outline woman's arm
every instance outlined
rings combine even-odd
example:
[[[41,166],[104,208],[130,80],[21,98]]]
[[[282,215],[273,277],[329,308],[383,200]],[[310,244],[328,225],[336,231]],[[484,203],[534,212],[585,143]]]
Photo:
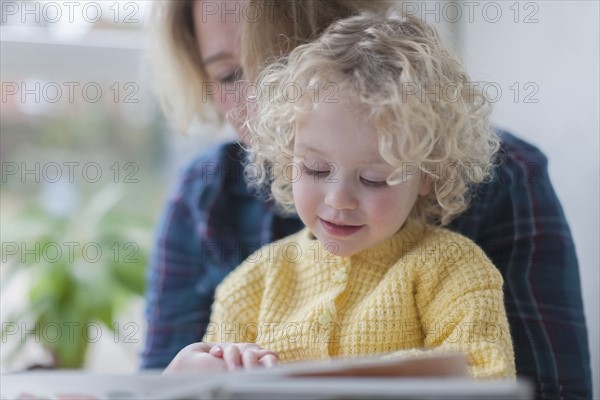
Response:
[[[587,330],[582,302],[578,263],[570,229],[549,177],[546,158],[537,148],[506,132],[499,132],[502,144],[494,179],[478,188],[469,210],[450,224],[452,229],[469,237],[482,248],[503,276],[505,283],[505,303],[514,343],[517,373],[530,379],[536,384],[536,398],[564,398],[583,399],[591,397],[592,392]]]
[[[146,293],[146,319],[148,325],[144,351],[142,355],[142,368],[164,368],[184,346],[200,340],[209,321],[212,293],[199,291],[198,285],[210,286],[206,274],[206,260],[202,256],[202,239],[195,229],[193,212],[190,208],[190,200],[193,196],[193,182],[189,176],[184,178],[165,209],[161,220],[148,274],[148,285]]]
[[[148,328],[142,362],[142,368],[164,368],[183,347],[200,340],[204,334],[210,317],[210,308],[213,301],[215,288],[229,272],[235,268],[244,258],[243,249],[223,244],[223,236],[227,237],[234,245],[243,242],[238,230],[231,226],[238,218],[228,219],[224,216],[248,211],[230,192],[244,181],[228,181],[229,175],[219,172],[228,169],[241,168],[230,154],[237,148],[234,144],[226,144],[212,148],[192,162],[182,176],[170,198],[162,216],[148,274],[148,286],[146,294],[146,316]],[[220,230],[227,230],[226,235]]]

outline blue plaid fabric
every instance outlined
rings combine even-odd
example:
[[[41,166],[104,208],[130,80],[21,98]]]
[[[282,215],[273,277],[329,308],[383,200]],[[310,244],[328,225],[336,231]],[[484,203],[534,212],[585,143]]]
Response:
[[[538,149],[506,132],[498,132],[502,140],[499,163],[490,182],[478,186],[469,210],[451,223],[450,228],[471,238],[487,253],[504,277],[506,306],[515,348],[517,373],[535,382],[537,399],[589,399],[592,395],[590,363],[586,326],[581,297],[578,264],[571,234],[562,209],[547,174],[547,159]],[[228,143],[214,148],[195,160],[183,175],[163,215],[151,264],[149,268],[146,315],[148,327],[141,368],[164,368],[182,347],[202,339],[209,317],[215,289],[225,276],[255,250],[268,243],[300,230],[303,225],[297,217],[279,216],[272,203],[260,200],[249,191],[243,176],[243,151],[238,144]]]

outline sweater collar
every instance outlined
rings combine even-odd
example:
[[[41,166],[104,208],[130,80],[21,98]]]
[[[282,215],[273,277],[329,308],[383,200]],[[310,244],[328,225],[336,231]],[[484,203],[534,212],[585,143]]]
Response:
[[[386,240],[372,247],[348,257],[342,257],[336,256],[329,252],[324,244],[320,242],[321,250],[329,256],[326,258],[332,261],[334,259],[346,265],[366,262],[387,265],[391,262],[395,262],[407,253],[411,251],[414,246],[417,245],[430,228],[423,223],[417,220],[408,218],[398,232]],[[314,235],[307,228],[307,238],[313,241],[317,241]]]

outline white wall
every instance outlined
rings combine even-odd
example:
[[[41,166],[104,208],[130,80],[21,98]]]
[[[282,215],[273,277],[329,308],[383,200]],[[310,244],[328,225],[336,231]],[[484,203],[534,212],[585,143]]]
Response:
[[[563,205],[573,233],[578,255],[592,359],[592,371],[594,383],[594,398],[600,398],[599,321],[599,223],[599,86],[599,3],[595,1],[557,1],[515,2],[497,2],[487,7],[485,18],[482,12],[487,2],[475,2],[472,23],[464,12],[459,24],[458,45],[474,81],[496,81],[502,89],[502,96],[495,106],[494,120],[498,126],[506,128],[539,147],[549,158],[549,172],[557,193]],[[526,103],[524,97],[536,88],[540,90],[530,99],[538,99],[538,103]],[[518,81],[520,90],[518,102],[509,86]],[[503,14],[497,23],[491,23],[495,18],[496,4]],[[521,11],[515,23],[515,3]],[[469,11],[464,2],[457,2],[463,11]],[[538,22],[523,23],[527,15]],[[534,84],[525,88],[527,81]]]

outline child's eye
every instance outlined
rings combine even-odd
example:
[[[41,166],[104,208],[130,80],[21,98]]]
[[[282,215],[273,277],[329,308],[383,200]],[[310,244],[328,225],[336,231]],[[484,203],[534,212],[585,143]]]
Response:
[[[308,168],[305,164],[301,163],[301,171],[306,174],[311,176],[322,177],[326,177],[330,174],[330,170],[321,170]]]
[[[242,79],[243,75],[241,68],[238,67],[231,73],[221,78],[219,78],[220,83],[225,84],[230,83],[234,83]]]
[[[387,187],[388,185],[386,181],[374,181],[363,178],[360,178],[362,183],[366,186],[372,188],[380,188]]]

